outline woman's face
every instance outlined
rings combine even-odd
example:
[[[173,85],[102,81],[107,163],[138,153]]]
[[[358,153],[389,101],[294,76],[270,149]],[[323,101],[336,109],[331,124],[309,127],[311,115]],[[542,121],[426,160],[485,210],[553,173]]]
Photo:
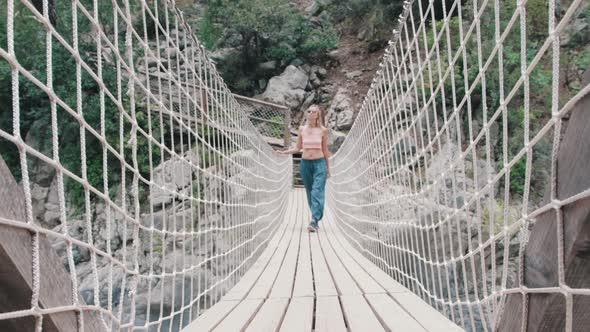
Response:
[[[308,121],[312,122],[315,122],[319,117],[319,109],[316,107],[310,107],[308,110],[308,115],[307,113]]]

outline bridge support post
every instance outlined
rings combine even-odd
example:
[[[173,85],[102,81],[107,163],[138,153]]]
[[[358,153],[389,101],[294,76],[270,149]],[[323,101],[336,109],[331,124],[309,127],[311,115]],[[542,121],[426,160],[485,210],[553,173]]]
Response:
[[[284,115],[284,148],[288,150],[290,148],[291,138],[290,128],[291,122],[291,109],[287,107],[287,108],[283,109]]]
[[[7,223],[21,222],[26,224],[25,203],[25,197],[21,186],[17,184],[6,164],[0,155],[0,313],[31,309],[31,298],[33,290],[33,267],[32,248],[34,232],[24,227],[12,226]],[[39,304],[41,308],[52,308],[71,305],[72,299],[72,285],[70,281],[70,275],[65,269],[61,259],[54,250],[46,236],[37,232],[39,244],[39,269],[40,273]],[[43,316],[42,325],[44,332],[65,332],[78,331],[78,311],[71,310],[50,314]],[[15,318],[0,320],[0,331],[35,331],[36,317],[31,314]],[[96,313],[82,312],[85,332],[105,331],[104,326]],[[80,298],[81,305],[84,305],[84,300]]]
[[[529,288],[538,288],[567,286],[575,289],[590,288],[590,264],[588,263],[590,255],[590,198],[585,198],[546,212],[538,217],[530,233],[529,241],[524,253],[524,270],[523,285]],[[501,320],[498,325],[498,331],[521,331],[524,326],[524,331],[565,331],[568,325],[574,331],[583,331],[590,325],[590,316],[587,311],[590,306],[590,295],[573,295],[567,292],[541,293],[529,293],[516,293],[507,295]],[[587,141],[590,131],[590,95],[585,95],[574,107],[557,155],[556,173],[557,199],[564,200],[585,190],[590,187],[590,146]],[[590,84],[590,68],[584,74],[584,85]],[[546,192],[545,201],[549,202],[551,195]],[[572,310],[571,315],[568,319],[568,310]]]

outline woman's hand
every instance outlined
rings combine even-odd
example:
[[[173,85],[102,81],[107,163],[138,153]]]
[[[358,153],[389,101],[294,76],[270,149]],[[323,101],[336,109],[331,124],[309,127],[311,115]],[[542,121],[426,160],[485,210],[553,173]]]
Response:
[[[275,154],[276,153],[283,155],[287,154],[290,152],[287,150],[275,150]]]

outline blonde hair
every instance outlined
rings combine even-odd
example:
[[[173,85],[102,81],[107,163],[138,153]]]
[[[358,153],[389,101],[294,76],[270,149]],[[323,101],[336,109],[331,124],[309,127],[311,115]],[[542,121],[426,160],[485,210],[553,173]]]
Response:
[[[318,110],[319,114],[318,115],[316,126],[322,128],[323,126],[323,115],[322,108],[317,104],[311,104],[306,111],[308,113],[310,109],[314,108]],[[309,121],[307,115],[306,117],[306,126],[310,125],[309,124]]]

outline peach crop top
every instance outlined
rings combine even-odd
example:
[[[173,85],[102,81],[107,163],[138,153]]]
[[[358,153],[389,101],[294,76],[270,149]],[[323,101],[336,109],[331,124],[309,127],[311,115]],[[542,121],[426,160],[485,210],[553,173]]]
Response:
[[[322,128],[318,127],[317,128],[305,126],[302,129],[302,149],[322,149]]]

